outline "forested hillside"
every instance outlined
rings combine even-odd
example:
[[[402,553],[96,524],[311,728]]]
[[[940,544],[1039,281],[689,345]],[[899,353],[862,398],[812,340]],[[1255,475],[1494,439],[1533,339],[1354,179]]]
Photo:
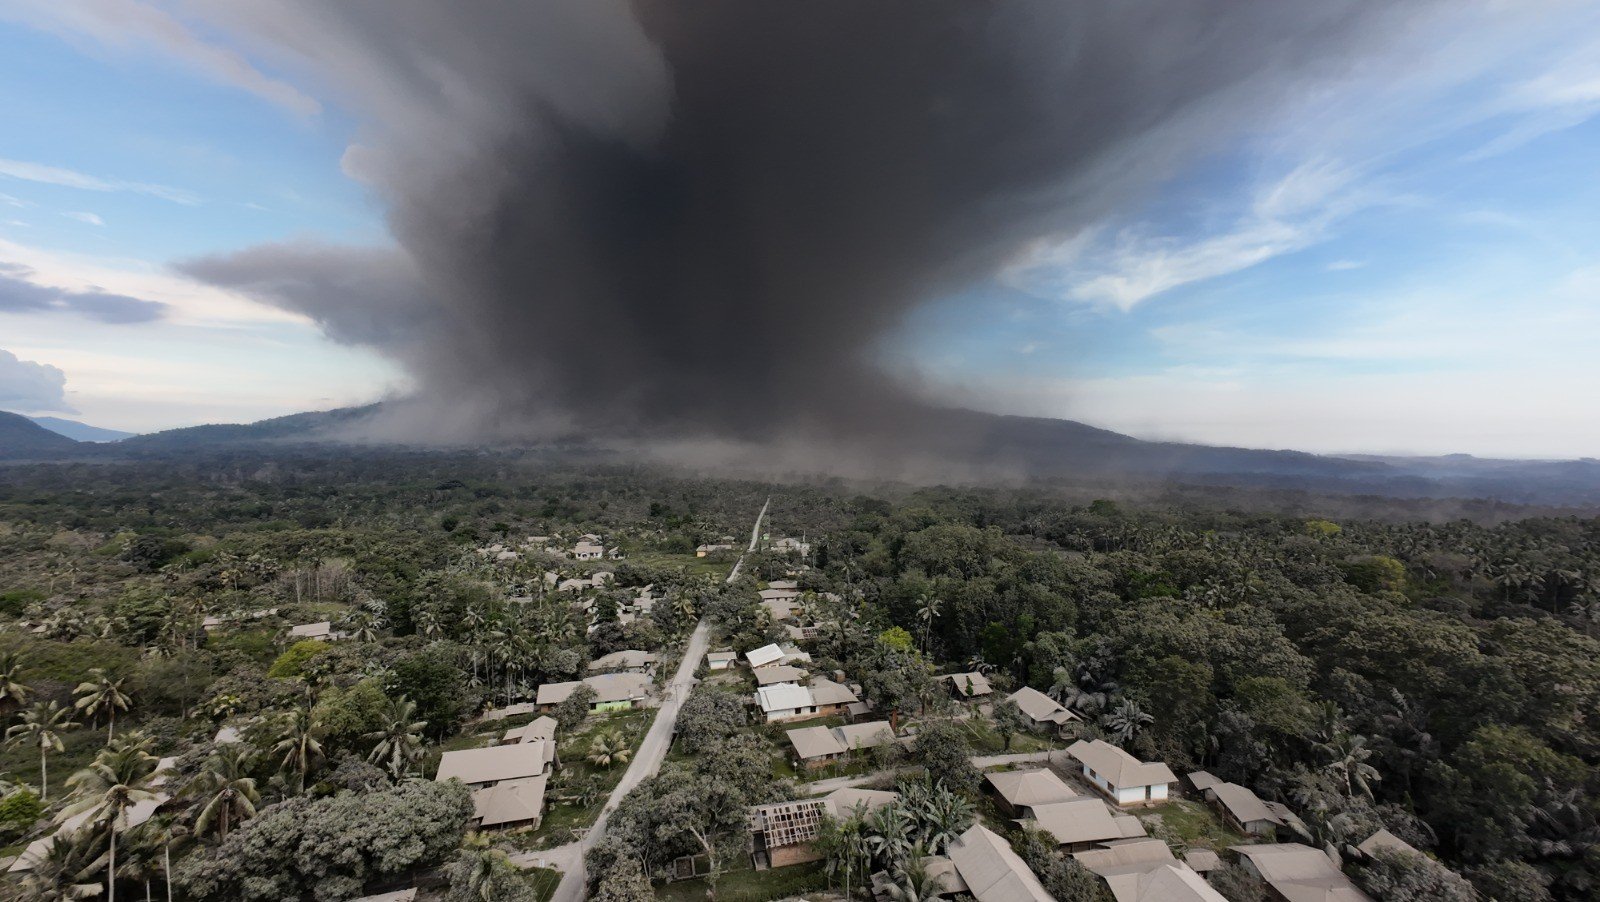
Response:
[[[996,806],[990,779],[1030,753],[1069,782],[1067,743],[1098,738],[1177,774],[1173,801],[1136,811],[1142,831],[1198,865],[1197,849],[1223,858],[1207,884],[1233,902],[1261,900],[1266,889],[1231,849],[1249,841],[1187,782],[1202,771],[1289,811],[1274,840],[1329,851],[1348,879],[1378,899],[1592,900],[1600,879],[1600,520],[1494,512],[1484,522],[1407,520],[1382,501],[1383,519],[1360,519],[1348,498],[1272,512],[1269,495],[1093,500],[1048,487],[990,491],[826,484],[775,486],[618,466],[578,468],[514,455],[263,456],[243,454],[184,463],[34,465],[0,469],[0,697],[7,721],[0,840],[29,863],[6,883],[20,899],[62,899],[73,885],[106,888],[114,849],[116,894],[196,899],[340,899],[409,887],[425,898],[547,899],[633,757],[648,755],[647,728],[682,697],[673,680],[700,621],[712,648],[742,659],[771,643],[821,685],[843,686],[861,707],[812,724],[886,723],[893,744],[814,765],[764,706],[763,671],[688,660],[696,679],[662,766],[626,797],[588,856],[587,884],[598,899],[775,898],[793,892],[861,895],[870,876],[921,887],[923,856],[948,857],[979,826],[1007,839],[1056,899],[1105,899],[1091,859]],[[766,871],[753,851],[746,811],[830,789],[827,778],[897,795],[893,817],[828,819],[812,860]],[[550,730],[550,760],[533,813],[492,830],[472,781],[442,780],[452,755],[510,747],[535,728]],[[1029,722],[1007,698],[1029,686],[1066,710],[1058,729]],[[1403,859],[1362,849],[1382,829],[1420,855]],[[594,696],[636,672],[644,693],[612,701]],[[725,583],[769,494],[757,549]],[[970,698],[973,674],[993,688],[990,699]]]

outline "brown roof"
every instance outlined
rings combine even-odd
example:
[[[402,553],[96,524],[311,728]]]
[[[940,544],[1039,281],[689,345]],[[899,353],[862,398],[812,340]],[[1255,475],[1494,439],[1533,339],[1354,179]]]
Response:
[[[786,665],[773,665],[756,668],[753,672],[760,687],[785,682],[798,682],[805,679],[809,675],[806,670]]]
[[[1359,889],[1319,850],[1298,843],[1235,845],[1231,850],[1249,859],[1268,884],[1289,902],[1373,902],[1372,898]]]
[[[499,783],[492,787],[477,790],[472,795],[474,814],[484,828],[524,822],[541,818],[548,775]]]
[[[980,902],[1054,902],[1053,898],[1043,887],[1036,876],[1006,840],[979,824],[975,824],[950,845],[947,851],[948,856],[971,893]]]
[[[587,677],[581,681],[574,681],[542,684],[538,689],[537,700],[538,705],[558,704],[571,695],[580,683],[590,685],[596,692],[595,704],[640,699],[647,696],[651,680],[643,674],[624,672],[598,675]]]
[[[809,688],[815,704],[819,706],[830,705],[846,705],[860,701],[853,691],[844,685],[825,679],[819,679],[812,680]]]
[[[1049,722],[1059,724],[1078,719],[1074,714],[1045,694],[1035,689],[1025,686],[1013,693],[1009,698],[1034,722]]]
[[[1211,787],[1212,792],[1218,800],[1239,823],[1246,824],[1255,821],[1267,821],[1281,826],[1284,822],[1251,790],[1238,784],[1221,782]]]
[[[967,697],[971,697],[990,694],[993,689],[984,674],[973,672],[946,675],[943,679],[950,681],[961,694]]]

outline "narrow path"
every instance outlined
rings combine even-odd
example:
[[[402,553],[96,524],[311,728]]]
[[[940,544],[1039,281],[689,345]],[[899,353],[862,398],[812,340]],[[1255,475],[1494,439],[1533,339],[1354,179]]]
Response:
[[[586,882],[585,856],[603,837],[611,813],[628,793],[642,782],[657,773],[669,749],[679,710],[695,684],[694,673],[708,649],[711,625],[709,620],[702,618],[692,633],[677,671],[667,686],[656,717],[625,773],[611,794],[597,819],[581,840],[548,850],[524,852],[511,856],[511,860],[521,867],[544,866],[561,870],[562,878],[550,902],[579,902],[584,897]],[[739,574],[746,556],[755,551],[759,540],[761,524],[771,503],[768,497],[756,518],[748,547],[736,562],[726,581],[730,585]]]

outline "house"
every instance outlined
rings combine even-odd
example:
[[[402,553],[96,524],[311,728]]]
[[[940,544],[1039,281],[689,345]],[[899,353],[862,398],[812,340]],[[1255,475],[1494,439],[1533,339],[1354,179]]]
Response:
[[[1008,697],[1022,712],[1036,729],[1052,731],[1079,718],[1047,695],[1026,685]]]
[[[810,554],[811,544],[803,541],[788,537],[783,537],[771,543],[770,548],[773,552],[784,554],[796,554],[803,556]]]
[[[537,690],[536,703],[541,710],[549,711],[570,696],[580,684],[586,684],[595,690],[596,695],[590,706],[591,711],[602,711],[623,710],[636,707],[647,699],[652,685],[650,678],[642,674],[625,672],[591,676],[579,681],[542,684]]]
[[[1241,833],[1258,837],[1274,835],[1276,829],[1285,825],[1284,819],[1250,789],[1238,784],[1217,781],[1204,790],[1204,797],[1219,809],[1227,823]]]
[[[538,705],[528,702],[511,704],[500,708],[490,709],[479,716],[478,720],[482,722],[495,721],[535,713]]]
[[[534,739],[507,745],[443,752],[435,780],[458,779],[472,789],[473,812],[472,825],[476,829],[535,827],[541,822],[546,788],[555,756],[555,741]]]
[[[822,797],[796,800],[752,807],[748,813],[751,861],[757,871],[818,860],[822,856],[810,845],[819,833],[824,816],[840,820],[863,815],[899,799],[895,792],[844,788]]]
[[[344,634],[333,629],[331,621],[323,621],[290,627],[288,638],[292,641],[310,640],[325,641],[331,641],[344,638]]]
[[[1374,857],[1381,852],[1408,854],[1423,857],[1421,852],[1386,829],[1381,828],[1371,836],[1356,846],[1360,852],[1369,857]]]
[[[731,537],[725,537],[725,540],[717,543],[704,544],[697,546],[695,553],[696,557],[703,558],[711,554],[719,552],[731,552],[735,547]]]
[[[797,580],[772,580],[767,583],[769,588],[775,590],[786,590],[799,592],[799,584]]]
[[[555,735],[558,725],[555,719],[546,715],[537,718],[529,723],[507,730],[501,739],[501,744],[519,744],[542,740],[550,742],[554,748]]]
[[[1169,797],[1170,786],[1177,778],[1163,762],[1141,762],[1123,750],[1102,740],[1078,740],[1066,750],[1081,763],[1084,777],[1115,803],[1123,807],[1148,804],[1164,801]]]
[[[1184,855],[1184,862],[1192,869],[1201,874],[1205,874],[1223,868],[1223,863],[1219,855],[1213,850],[1198,847],[1188,849]]]
[[[1008,841],[979,824],[975,824],[949,845],[947,855],[972,896],[980,902],[1054,902],[1053,897],[1047,893],[1035,875],[1011,847]]]
[[[554,741],[537,739],[530,742],[442,752],[435,780],[458,779],[472,789],[490,788],[501,783],[525,779],[546,774],[555,758]]]
[[[817,768],[841,759],[853,751],[891,744],[895,739],[891,725],[886,720],[860,724],[849,724],[833,728],[818,726],[787,731],[787,736],[795,751],[797,760],[806,768]]]
[[[997,798],[1003,811],[1012,818],[1032,818],[1034,806],[1067,801],[1081,797],[1052,771],[1044,768],[995,772],[984,775],[986,782]]]
[[[1087,869],[1104,879],[1116,902],[1226,902],[1225,898],[1215,891],[1188,865],[1176,859],[1165,842],[1158,839],[1140,839],[1105,844],[1102,848],[1075,853],[1074,858]]]
[[[755,669],[753,673],[759,686],[771,685],[788,682],[798,683],[806,679],[809,675],[808,671],[787,665],[772,665]]]
[[[583,561],[603,559],[606,549],[599,543],[598,537],[585,537],[576,543],[569,552],[571,559]]]
[[[777,644],[773,643],[747,652],[745,657],[750,667],[758,668],[779,663],[785,656],[783,651]]]
[[[362,897],[353,902],[415,902],[418,891],[415,887],[402,890]]]
[[[737,653],[730,651],[716,651],[706,654],[707,667],[711,671],[718,671],[727,670],[737,659]]]
[[[1287,902],[1373,902],[1372,898],[1358,888],[1322,851],[1298,843],[1236,845],[1230,849],[1240,856],[1240,864],[1245,870],[1268,884],[1273,898]]]
[[[1136,816],[1124,814],[1114,814],[1100,798],[1081,797],[1075,799],[1032,806],[1032,825],[1052,835],[1063,851],[1070,853],[1092,848],[1099,844],[1125,839],[1145,837],[1146,833],[1142,824]]]
[[[810,689],[795,683],[787,682],[757,688],[757,703],[761,709],[766,722],[803,719],[820,716]]]
[[[948,684],[953,695],[959,699],[968,699],[985,697],[991,694],[993,690],[985,675],[977,672],[967,672],[947,675],[940,678]]]
[[[660,660],[658,655],[640,650],[631,649],[613,652],[591,661],[587,666],[588,671],[619,672],[628,672],[640,674],[653,673]]]
[[[760,590],[759,594],[761,603],[775,621],[793,620],[797,615],[798,601],[802,594],[796,589],[785,589],[769,588]]]
[[[809,687],[817,712],[824,716],[848,713],[849,706],[857,704],[860,700],[855,692],[849,687],[830,680],[818,678],[813,680]]]

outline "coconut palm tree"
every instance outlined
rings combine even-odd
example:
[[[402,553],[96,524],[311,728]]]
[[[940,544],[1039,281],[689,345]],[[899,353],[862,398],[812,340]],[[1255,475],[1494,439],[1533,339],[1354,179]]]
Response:
[[[109,853],[107,879],[107,902],[114,902],[118,835],[128,829],[128,810],[138,804],[154,798],[154,793],[147,787],[158,760],[145,749],[149,742],[141,738],[112,745],[103,750],[92,764],[72,775],[67,782],[75,800],[59,813],[58,823],[87,814],[86,826],[106,829],[109,836]]]
[[[48,801],[48,782],[47,757],[50,751],[63,751],[61,734],[79,725],[68,718],[70,711],[54,701],[36,703],[24,712],[21,722],[8,728],[6,735],[8,745],[20,746],[25,745],[38,748],[40,752],[41,768],[41,801]]]
[[[632,751],[626,739],[619,730],[610,730],[599,734],[591,741],[587,760],[598,767],[608,768],[616,764],[628,762],[632,755]]]
[[[1342,781],[1345,795],[1350,798],[1356,790],[1369,798],[1373,796],[1371,784],[1381,780],[1381,774],[1367,762],[1373,755],[1372,749],[1368,747],[1368,737],[1341,732],[1330,742],[1319,745],[1319,749],[1331,759],[1325,768]]]
[[[426,721],[416,720],[417,705],[406,697],[391,699],[383,715],[383,727],[379,730],[366,734],[366,739],[378,740],[368,757],[369,762],[386,766],[394,779],[398,780],[422,759],[423,752],[423,732],[427,726]]]
[[[316,723],[308,709],[299,708],[290,712],[284,720],[279,734],[282,738],[274,747],[273,754],[279,756],[280,768],[296,775],[298,793],[304,793],[307,778],[323,756],[321,737],[323,732],[321,724]]]
[[[1118,706],[1101,719],[1102,726],[1106,728],[1115,742],[1120,745],[1125,745],[1133,740],[1145,727],[1153,722],[1154,718],[1141,710],[1139,706],[1132,699],[1124,698]]]
[[[894,870],[894,881],[884,886],[885,895],[894,902],[929,902],[939,897],[942,890],[938,877],[930,872],[925,862],[927,852],[919,845],[912,848],[902,863]]]
[[[932,622],[941,616],[941,609],[939,600],[926,593],[919,596],[916,615],[922,624],[922,650],[926,653],[929,644]]]
[[[22,657],[13,651],[0,654],[0,711],[15,708],[21,708],[26,702],[31,689],[20,681],[20,677],[23,664]]]
[[[471,833],[464,839],[456,859],[447,872],[451,887],[448,899],[476,902],[489,902],[509,896],[525,884],[520,870],[503,851],[496,848],[488,837],[479,833]]]
[[[225,838],[233,825],[255,816],[259,795],[254,778],[248,776],[254,754],[243,744],[227,744],[219,747],[206,763],[191,785],[194,791],[203,797],[208,797],[195,822],[195,831],[202,833],[216,831],[219,839]]]
[[[114,720],[118,710],[126,711],[131,706],[131,699],[123,690],[123,679],[112,680],[103,668],[91,668],[91,679],[80,683],[74,691],[78,697],[74,707],[92,720],[97,720],[102,713],[108,717],[108,742],[114,734]]]
[[[19,886],[19,899],[25,902],[69,902],[96,897],[102,890],[94,876],[104,865],[93,844],[80,832],[55,837],[44,853],[35,859],[33,868],[25,874]]]

